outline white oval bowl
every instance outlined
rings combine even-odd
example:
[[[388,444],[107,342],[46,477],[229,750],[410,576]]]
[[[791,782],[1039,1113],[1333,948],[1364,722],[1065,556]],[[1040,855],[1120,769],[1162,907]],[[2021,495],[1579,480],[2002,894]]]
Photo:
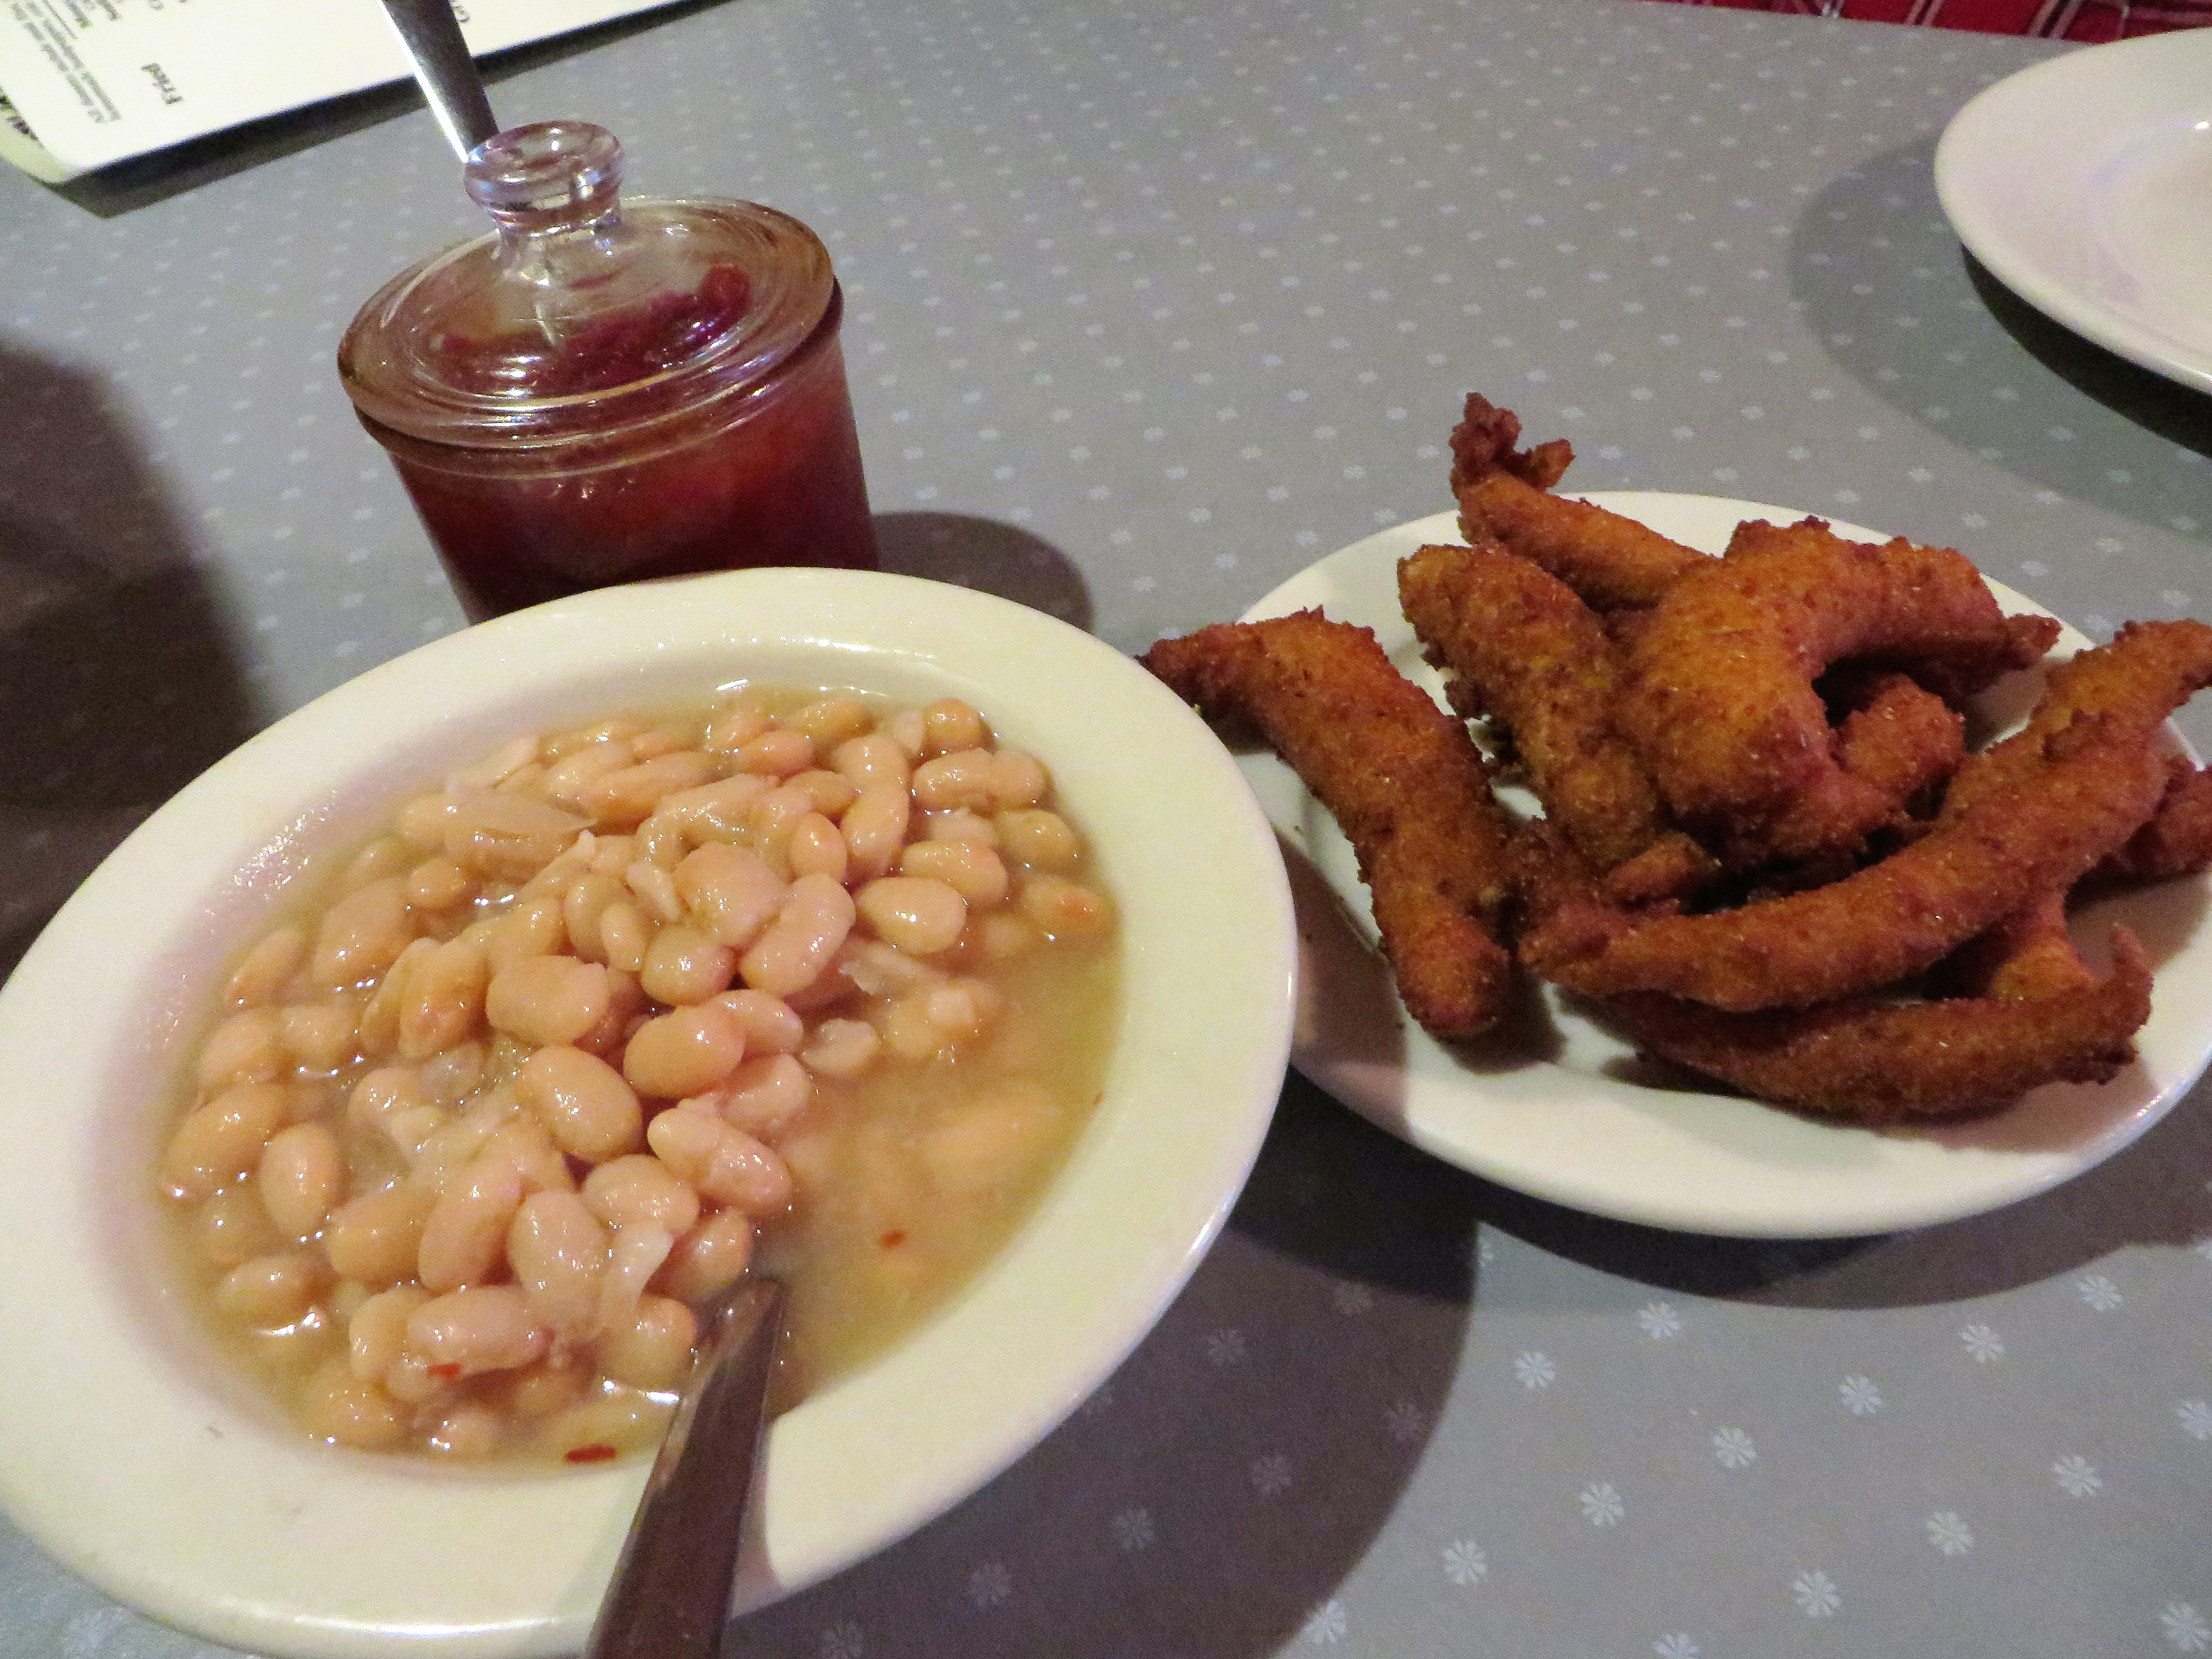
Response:
[[[1036,611],[956,587],[892,575],[766,569],[605,590],[466,629],[373,670],[276,724],[196,780],[137,830],[64,906],[0,993],[0,1117],[9,1152],[0,1174],[0,1500],[32,1538],[110,1595],[216,1642],[306,1659],[552,1655],[581,1645],[640,1492],[647,1461],[542,1473],[456,1470],[312,1445],[220,1358],[184,1304],[159,1230],[152,1171],[168,1079],[204,1022],[222,965],[264,923],[303,860],[364,835],[408,793],[520,732],[696,696],[737,678],[854,686],[910,702],[959,695],[1052,771],[1062,806],[1088,835],[1121,913],[1123,1011],[1103,1102],[1028,1222],[954,1303],[884,1358],[806,1401],[771,1425],[737,1587],[737,1607],[761,1606],[884,1547],[981,1486],[1053,1429],[1142,1339],[1199,1261],[1248,1174],[1279,1092],[1289,1043],[1296,939],[1275,839],[1227,752],[1176,697],[1109,646]]]

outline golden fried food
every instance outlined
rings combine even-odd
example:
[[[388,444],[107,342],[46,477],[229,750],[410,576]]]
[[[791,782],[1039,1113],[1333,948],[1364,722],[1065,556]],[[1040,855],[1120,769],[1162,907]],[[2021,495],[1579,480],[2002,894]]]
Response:
[[[1729,1012],[1670,996],[1639,992],[1593,1001],[1593,1010],[1647,1051],[1775,1103],[1865,1124],[1963,1116],[1996,1109],[2045,1082],[2106,1082],[2133,1058],[2132,1036],[2148,1015],[2149,973],[2133,934],[2114,931],[2114,971],[2102,981],[2079,958],[2066,932],[2063,901],[2055,896],[1995,928],[1944,964],[1953,995],[1905,1004],[1863,995],[1806,1009]],[[1524,901],[1539,917],[1589,899],[1595,890],[1586,866],[1547,824],[1537,823],[1519,842]],[[1978,952],[1978,972],[1960,963]]]
[[[1505,925],[1520,964],[1583,998],[1652,1053],[1778,1105],[1864,1123],[1924,1121],[1995,1109],[2045,1082],[2107,1080],[2129,1062],[2149,1006],[2150,970],[2134,935],[2114,930],[2110,971],[2100,975],[2075,950],[2065,907],[2079,883],[2154,880],[2212,866],[2212,772],[2168,754],[2160,722],[2212,678],[2212,629],[2196,623],[2138,623],[2053,672],[2023,730],[1978,755],[1966,754],[1964,700],[2049,652],[2059,625],[2044,616],[2005,617],[1974,566],[1948,548],[1850,543],[1821,520],[1739,525],[1723,558],[1711,558],[1620,516],[1553,495],[1573,453],[1563,440],[1522,449],[1518,416],[1472,394],[1450,442],[1465,548],[1425,546],[1398,567],[1401,605],[1462,716],[1486,719],[1522,765],[1545,816],[1512,830],[1462,729],[1395,673],[1373,637],[1310,614],[1161,642],[1144,660],[1212,717],[1253,720],[1337,817],[1357,850],[1407,1009],[1441,1036],[1478,1029],[1506,1003]]]
[[[2144,735],[2113,716],[2086,715],[2060,732],[2032,739],[2037,766],[1989,791],[1892,856],[1829,884],[1716,914],[1641,918],[1593,902],[1563,905],[1522,939],[1522,958],[1544,976],[1590,995],[1656,991],[1735,1012],[1811,1006],[1874,990],[1922,971],[2020,908],[2021,896],[2063,890],[2123,843],[2148,819],[2165,789],[2165,767]]]
[[[1155,644],[1140,659],[1149,670],[1211,720],[1249,721],[1332,812],[1356,853],[1385,951],[1407,1011],[1431,1034],[1446,1040],[1475,1035],[1498,1020],[1512,996],[1512,959],[1498,941],[1510,892],[1510,821],[1493,797],[1482,761],[1462,726],[1399,674],[1370,632],[1310,611],[1249,624],[1218,624]]]
[[[2116,929],[2112,973],[2028,1000],[1960,999],[1888,1006],[1856,999],[1798,1011],[1732,1014],[1671,998],[1638,993],[1607,1002],[1607,1010],[1646,1049],[1769,1101],[1866,1124],[1961,1116],[1999,1109],[2045,1082],[2106,1082],[2134,1058],[2132,1036],[2148,1016],[2151,975],[2138,943],[2126,929]]]
[[[1726,557],[1686,573],[1668,589],[1634,638],[1620,718],[1678,820],[1735,867],[1854,851],[1898,813],[1895,796],[1875,781],[1848,769],[1813,683],[1832,662],[1862,654],[1936,659],[2010,649],[2004,618],[1975,567],[1954,551],[1895,540],[1880,546],[1844,541],[1815,519],[1782,530],[1757,521],[1741,526]]]
[[[2057,641],[2063,627],[2056,617],[2023,612],[2005,617],[2002,639],[1989,649],[1954,650],[1943,656],[1905,660],[1891,665],[1906,669],[1917,681],[1955,707],[1990,686],[2003,675],[2039,665]]]
[[[2092,648],[2053,668],[2022,732],[1994,746],[1963,769],[1946,799],[1946,812],[1963,810],[1982,793],[2017,780],[2042,764],[2041,739],[2062,732],[2082,719],[2103,719],[2148,736],[2196,692],[2212,684],[2212,627],[2192,620],[2129,623],[2104,647]]]
[[[1460,507],[1462,532],[1471,544],[1494,540],[1559,579],[1595,610],[1603,613],[1651,605],[1685,570],[1711,560],[1620,514],[1549,494],[1573,455],[1565,440],[1553,440],[1523,454],[1514,449],[1522,429],[1516,416],[1471,392],[1450,441],[1454,461],[1450,483]]]
[[[1886,671],[1863,678],[1838,699],[1848,711],[1835,737],[1840,765],[1845,773],[1863,780],[1900,807],[1906,807],[1950,776],[1965,759],[1965,721],[1947,702],[1901,671]]]
[[[2100,883],[2129,884],[2147,884],[2197,872],[2212,864],[2212,770],[2193,768],[2184,757],[2175,757],[2171,762],[2168,790],[2150,820],[2092,875]]]
[[[1938,970],[1945,985],[1960,995],[2014,1001],[2039,1000],[2081,990],[2095,981],[2095,975],[2075,949],[2067,919],[2065,893],[2054,891],[2044,895],[1963,947]]]
[[[1425,546],[1398,565],[1398,589],[1404,613],[1433,659],[1447,669],[1454,706],[1467,714],[1480,708],[1503,726],[1528,769],[1530,787],[1583,856],[1601,873],[1646,853],[1674,832],[1642,761],[1613,725],[1622,667],[1599,619],[1566,586],[1532,563],[1493,544],[1470,547]]]
[[[1479,394],[1470,392],[1464,402],[1462,419],[1449,440],[1455,463],[1451,477],[1454,488],[1492,472],[1505,472],[1537,490],[1547,491],[1555,487],[1573,459],[1572,446],[1565,439],[1549,441],[1524,452],[1516,449],[1523,428],[1515,412],[1493,404]]]

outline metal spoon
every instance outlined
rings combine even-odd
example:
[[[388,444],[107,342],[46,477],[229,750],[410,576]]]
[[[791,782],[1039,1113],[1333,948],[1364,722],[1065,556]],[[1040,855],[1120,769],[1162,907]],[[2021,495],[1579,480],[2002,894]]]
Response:
[[[764,1402],[781,1331],[781,1291],[772,1279],[740,1279],[710,1308],[702,1323],[703,1348],[658,1455],[582,1659],[713,1659],[726,1619],[741,1531],[762,1433]]]
[[[442,131],[464,163],[476,147],[499,131],[484,88],[448,0],[383,0],[384,7],[410,55],[416,79]]]

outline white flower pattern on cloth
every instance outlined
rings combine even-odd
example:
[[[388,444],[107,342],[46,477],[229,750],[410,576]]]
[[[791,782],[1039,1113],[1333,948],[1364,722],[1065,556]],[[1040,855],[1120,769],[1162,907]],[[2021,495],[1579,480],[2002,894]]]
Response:
[[[1558,5],[1395,0],[1353,12],[1164,0],[1055,9],[963,0],[898,8],[720,8],[526,72],[534,98],[603,104],[680,189],[720,187],[733,166],[775,179],[833,240],[849,301],[847,343],[879,512],[916,504],[1034,527],[1082,569],[1104,635],[1123,648],[1228,614],[1302,562],[1386,519],[1446,507],[1436,438],[1463,386],[1524,387],[1531,436],[1575,435],[1583,487],[1711,488],[1814,505],[1856,483],[1875,523],[1982,531],[1970,554],[2043,544],[2021,573],[2062,611],[2068,584],[2115,617],[2182,607],[2098,517],[2113,496],[2087,459],[2103,412],[2046,375],[1990,392],[2032,365],[1973,296],[1925,178],[1925,145],[1973,87],[2013,67],[2011,43],[1948,42],[1793,19],[1694,12],[1673,29]],[[2158,1458],[2201,1472],[2212,1431],[2207,1379],[2170,1330],[2141,1338],[2161,1368],[2099,1378],[2095,1419],[2058,1417],[2047,1381],[2093,1374],[2088,1275],[2148,1316],[2171,1275],[2132,1249],[1955,1303],[1853,1310],[1868,1332],[1797,1371],[1775,1334],[1792,1316],[1533,1246],[1478,1206],[1464,1369],[1495,1394],[1382,1367],[1425,1339],[1390,1294],[1360,1323],[1339,1325],[1334,1272],[1307,1263],[1249,1303],[1233,1223],[1170,1331],[1177,1353],[1094,1394],[1071,1432],[1087,1474],[1182,1410],[1218,1437],[1217,1489],[1185,1494],[1261,1526],[1303,1524],[1353,1455],[1385,1462],[1412,1406],[1434,1433],[1418,1480],[1450,1480],[1453,1456],[1532,1428],[1589,1437],[1591,1463],[1639,1494],[1639,1527],[1579,1541],[1626,1555],[1694,1499],[1708,1443],[1729,1491],[1694,1528],[1735,1543],[1827,1511],[1833,1497],[1783,1476],[1817,1435],[1844,1431],[1893,1480],[1929,1447],[1960,1454],[1932,1491],[1984,1525],[1970,1565],[2030,1577],[2039,1544],[1967,1457],[2008,1452],[2051,1515],[2079,1524],[2060,1451],[2088,1443],[2116,1486]],[[266,163],[111,225],[64,223],[27,191],[7,291],[11,322],[100,294],[62,280],[134,265],[130,221],[160,225],[167,291],[219,301],[174,318],[218,374],[164,364],[161,385],[132,385],[130,361],[82,348],[119,416],[178,453],[163,474],[199,541],[246,520],[267,563],[217,572],[253,693],[273,711],[457,621],[381,458],[325,441],[346,410],[325,373],[299,461],[229,473],[244,422],[169,411],[269,397],[275,368],[315,345],[303,295],[337,325],[402,241],[427,250],[463,228],[400,164],[421,135],[403,120]],[[779,1651],[864,1659],[869,1648],[998,1652],[960,1591],[993,1559],[1023,1609],[1048,1605],[1047,1550],[1087,1547],[1070,1576],[1163,1573],[1175,1548],[1119,1555],[1118,1511],[993,1495],[862,1579],[803,1598]],[[1798,1617],[1774,1591],[1814,1547],[1694,1605],[1620,1607],[1646,1564],[1625,1558],[1599,1652],[1738,1659],[1787,1647],[1760,1619]],[[1381,1566],[1466,1532],[1500,1547],[1498,1587],[1476,1549],[1485,1618],[1535,1599],[1503,1593],[1528,1516],[1469,1477],[1451,1510],[1402,1505],[1375,1542]],[[284,296],[252,297],[200,206],[259,231],[306,200],[377,225],[321,276],[278,237]],[[2135,1577],[2118,1543],[2094,1583],[2115,1650],[2208,1652],[2202,1584]],[[2126,433],[2128,546],[2212,520],[2208,471],[2193,449]],[[26,1650],[141,1659],[180,1644],[61,1581],[35,1581]],[[1461,1627],[1373,1612],[1349,1579],[1292,1592],[1277,1629],[1298,1631],[1305,1596],[1341,1595],[1342,1651],[1448,1652]],[[332,595],[281,540],[276,484],[313,475],[353,592]],[[1289,1338],[1364,1347],[1377,1368],[1339,1374],[1340,1419],[1318,1423]],[[657,58],[697,44],[742,47],[711,110],[663,108],[697,90]],[[1820,1579],[1851,1583],[1857,1652],[1911,1651],[1864,1633],[1888,1598],[1839,1542]],[[1822,235],[1847,237],[1873,267],[1857,310],[1816,289]],[[2031,1596],[1976,1605],[1991,1651],[2033,1652]],[[1194,1652],[1200,1633],[1120,1627],[1082,1656]],[[2212,1243],[2195,1176],[2176,1185],[2197,1253],[2160,1252],[2201,1283]],[[1820,1381],[1856,1368],[1881,1376],[1856,1419],[1846,1426]],[[1520,1497],[1580,1536],[1560,1473]],[[1678,1464],[1662,1476],[1635,1460],[1649,1423],[1668,1423]],[[1147,1489],[1156,1533],[1180,1543],[1199,1514]],[[78,330],[165,303],[117,285]],[[1997,1386],[2045,1407],[2045,1420],[1984,1418]],[[2082,460],[2039,460],[2038,434],[2063,418]],[[1598,1299],[1517,1299],[1532,1268]],[[1754,284],[1785,248],[1796,313]],[[1913,385],[1936,344],[1958,347],[1948,385]],[[1646,1316],[1662,1306],[1698,1339],[1664,1344]],[[1541,1382],[1485,1368],[1541,1349]],[[848,143],[878,153],[848,171],[815,158]],[[1817,141],[1734,143],[1744,122]],[[1759,1422],[1732,1464],[1717,1425]],[[1445,1620],[1465,1618],[1462,1597],[1430,1580]],[[319,617],[348,618],[337,667]],[[1187,1382],[1236,1387],[1236,1414]],[[1079,236],[1117,253],[1069,259]]]
[[[1291,1462],[1288,1457],[1280,1454],[1271,1454],[1255,1460],[1249,1466],[1249,1475],[1255,1491],[1261,1498],[1275,1498],[1290,1488],[1293,1479]]]
[[[1346,1611],[1341,1601],[1332,1598],[1316,1605],[1308,1613],[1302,1628],[1302,1635],[1305,1640],[1315,1644],[1333,1645],[1344,1640],[1348,1626]]]
[[[1125,1553],[1133,1553],[1146,1549],[1155,1541],[1155,1526],[1150,1510],[1139,1506],[1132,1506],[1117,1511],[1112,1519],[1111,1527],[1116,1542]]]
[[[1594,1482],[1585,1486],[1578,1494],[1577,1501],[1586,1518],[1594,1527],[1607,1528],[1619,1524],[1625,1516],[1625,1504],[1620,1493],[1609,1482]]]
[[[1455,1540],[1442,1551],[1443,1568],[1446,1577],[1461,1587],[1473,1587],[1481,1583],[1488,1573],[1488,1560],[1486,1552],[1472,1540]]]
[[[2051,1468],[2053,1479],[2060,1489],[2073,1497],[2082,1498],[2091,1496],[2100,1491],[2104,1484],[2102,1477],[2094,1465],[2085,1457],[2076,1455],[2069,1455],[2059,1457]]]
[[[2158,1615],[2166,1639],[2175,1650],[2185,1653],[2201,1653],[2212,1650],[2212,1624],[2191,1603],[2177,1601],[2166,1605]]]
[[[1806,1570],[1796,1574],[1791,1582],[1791,1593],[1798,1606],[1808,1618],[1817,1620],[1832,1617],[1840,1608],[1841,1598],[1838,1587],[1825,1571]]]
[[[1517,1355],[1514,1361],[1515,1376],[1524,1389],[1534,1391],[1547,1389],[1557,1378],[1557,1370],[1554,1362],[1540,1352],[1529,1351]]]
[[[1714,1432],[1711,1442],[1714,1456],[1726,1469],[1739,1470],[1747,1468],[1755,1461],[1758,1455],[1755,1442],[1751,1435],[1740,1428],[1726,1427]]]
[[[979,1608],[988,1609],[1003,1606],[1012,1599],[1015,1587],[1011,1569],[1002,1560],[992,1559],[979,1565],[969,1574],[967,1593],[970,1601]]]
[[[120,1607],[98,1607],[71,1617],[61,1632],[60,1652],[63,1659],[90,1659],[107,1650],[112,1639],[137,1621],[132,1614]]]
[[[1954,1557],[1964,1555],[1973,1548],[1974,1536],[1969,1526],[1956,1512],[1946,1510],[1935,1513],[1928,1517],[1925,1527],[1930,1544],[1944,1555]]]
[[[2101,1273],[2090,1273],[2076,1280],[2077,1289],[2082,1301],[2092,1310],[2100,1312],[2107,1312],[2124,1305],[2124,1297],[2112,1278]]]
[[[1409,1444],[1419,1438],[1428,1425],[1429,1418],[1419,1405],[1409,1400],[1401,1400],[1393,1403],[1384,1413],[1383,1420],[1385,1431],[1391,1439],[1401,1444]]]
[[[1839,1399],[1852,1415],[1863,1417],[1875,1415],[1882,1409],[1884,1401],[1879,1387],[1869,1378],[1862,1375],[1853,1375],[1844,1378],[1838,1385]]]
[[[1656,1340],[1669,1339],[1680,1334],[1683,1328],[1681,1317],[1672,1306],[1664,1302],[1654,1302],[1639,1310],[1637,1315],[1638,1322],[1647,1335]]]

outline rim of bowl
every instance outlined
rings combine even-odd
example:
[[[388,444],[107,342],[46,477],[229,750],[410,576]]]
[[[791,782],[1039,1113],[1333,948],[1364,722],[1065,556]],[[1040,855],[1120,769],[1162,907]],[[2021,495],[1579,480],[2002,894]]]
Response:
[[[1121,920],[1122,1013],[1101,1104],[1018,1236],[919,1332],[771,1425],[736,1593],[742,1609],[792,1593],[896,1540],[982,1486],[1054,1428],[1147,1334],[1211,1244],[1253,1164],[1279,1091],[1291,1038],[1295,927],[1276,840],[1227,751],[1188,708],[1127,657],[1081,630],[1007,600],[916,578],[837,570],[738,571],[595,592],[479,625],[416,649],[327,693],[242,745],[153,814],[64,903],[0,993],[10,1157],[0,1171],[0,1324],[27,1334],[0,1372],[0,1503],[49,1553],[115,1598],[216,1641],[308,1659],[373,1659],[398,1651],[534,1656],[581,1644],[650,1460],[574,1472],[466,1472],[310,1445],[215,1355],[164,1263],[150,1177],[164,1091],[184,1045],[202,1028],[216,973],[267,917],[304,859],[358,836],[406,793],[520,731],[696,695],[741,678],[856,686],[907,702],[966,696],[1002,737],[1044,760],[1065,809],[1096,845]]]

